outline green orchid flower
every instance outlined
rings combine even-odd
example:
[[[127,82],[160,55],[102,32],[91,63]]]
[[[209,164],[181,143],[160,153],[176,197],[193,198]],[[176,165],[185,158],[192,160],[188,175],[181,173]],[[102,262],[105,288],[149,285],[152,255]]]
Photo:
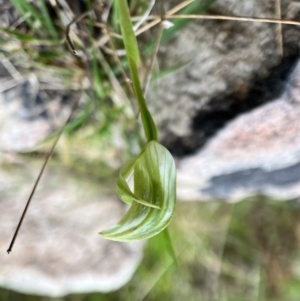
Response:
[[[136,158],[130,161],[121,169],[117,185],[117,191],[119,196],[123,201],[131,206],[126,214],[117,224],[106,230],[100,233],[103,237],[114,240],[123,241],[129,241],[149,238],[157,234],[166,228],[170,222],[175,210],[176,196],[176,171],[174,161],[172,156],[167,149],[155,141],[150,141]],[[131,191],[127,182],[132,173],[134,178],[134,191]]]
[[[167,149],[157,142],[157,131],[155,123],[148,109],[143,94],[138,75],[138,66],[140,62],[139,51],[137,44],[136,38],[133,31],[127,0],[118,0],[120,23],[132,79],[133,87],[138,103],[145,135],[148,142],[139,155],[125,164],[120,172],[117,184],[117,192],[120,198],[126,203],[131,206],[123,218],[115,225],[108,229],[99,233],[105,238],[120,241],[129,241],[149,238],[159,233],[165,229],[170,222],[175,210],[176,198],[176,172],[174,160],[172,156]],[[134,187],[133,192],[130,188],[127,182],[133,173]]]

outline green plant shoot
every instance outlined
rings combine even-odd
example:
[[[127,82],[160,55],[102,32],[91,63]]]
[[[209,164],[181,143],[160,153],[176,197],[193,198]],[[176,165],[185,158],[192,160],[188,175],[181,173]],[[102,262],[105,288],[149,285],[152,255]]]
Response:
[[[174,160],[172,156],[167,149],[157,142],[157,131],[156,126],[146,104],[138,75],[138,66],[140,63],[140,59],[137,41],[132,28],[127,0],[118,0],[118,11],[120,19],[120,23],[131,74],[134,91],[140,108],[142,123],[147,141],[147,143],[139,155],[125,164],[122,168],[120,172],[117,184],[117,192],[120,198],[126,203],[131,206],[123,218],[115,225],[108,229],[99,233],[105,238],[120,241],[129,241],[149,238],[159,233],[165,229],[170,222],[175,210],[176,198],[176,170]],[[133,192],[130,188],[127,182],[133,173],[134,187]]]

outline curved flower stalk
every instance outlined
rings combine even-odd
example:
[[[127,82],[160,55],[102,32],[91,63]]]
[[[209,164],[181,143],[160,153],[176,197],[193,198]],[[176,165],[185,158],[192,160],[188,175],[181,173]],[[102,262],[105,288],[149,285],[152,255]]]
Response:
[[[140,62],[139,52],[136,39],[132,27],[127,0],[118,0],[118,4],[121,28],[130,69],[134,91],[137,99],[141,115],[142,122],[146,138],[148,142],[139,155],[125,164],[120,172],[117,185],[117,191],[119,196],[123,201],[131,206],[123,218],[115,225],[108,229],[99,233],[105,238],[120,241],[129,241],[149,238],[159,233],[168,226],[174,213],[176,200],[176,172],[174,160],[168,150],[157,142],[157,131],[156,126],[144,98],[138,75],[138,66]],[[133,172],[134,180],[134,189],[132,192],[128,185],[127,181]]]
[[[106,238],[121,241],[129,241],[149,238],[157,234],[167,227],[175,211],[176,195],[176,171],[173,158],[167,149],[155,141],[150,141],[136,158],[130,161],[121,169],[117,186],[118,196],[125,202],[131,205],[125,216],[114,226],[99,233]],[[133,193],[126,182],[131,175],[133,171],[134,181],[134,190]]]

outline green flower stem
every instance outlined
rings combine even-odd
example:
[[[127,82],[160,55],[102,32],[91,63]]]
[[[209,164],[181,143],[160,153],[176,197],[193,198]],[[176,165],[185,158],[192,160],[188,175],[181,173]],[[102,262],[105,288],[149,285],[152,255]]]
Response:
[[[139,155],[125,164],[122,168],[120,172],[117,184],[117,192],[121,200],[130,205],[129,209],[123,218],[115,225],[99,233],[105,238],[120,241],[129,241],[149,238],[163,231],[169,224],[174,214],[176,202],[176,169],[174,159],[167,149],[157,142],[157,130],[146,103],[138,76],[138,66],[140,62],[138,46],[136,38],[133,31],[128,7],[127,0],[119,0],[118,3],[121,27],[126,51],[128,59],[134,89],[138,102],[147,143]],[[130,188],[127,182],[129,178],[133,173],[134,187],[133,192]],[[164,235],[168,235],[167,231]]]
[[[132,60],[133,59],[129,58],[129,64],[132,77],[133,85],[134,89],[138,102],[141,114],[142,121],[146,138],[149,143],[152,140],[157,140],[158,138],[157,133],[157,129],[154,121],[147,107],[147,105],[144,97],[143,94],[138,76],[138,73],[136,65]]]
[[[142,122],[147,142],[158,139],[157,134],[157,129],[153,119],[148,109],[143,93],[138,75],[138,66],[140,63],[140,58],[138,46],[136,38],[132,28],[132,23],[130,19],[130,14],[127,2],[127,0],[119,0],[118,3],[119,12],[121,28],[125,46],[126,53],[128,58],[130,71],[132,79],[134,91],[138,100],[138,104],[140,109]]]

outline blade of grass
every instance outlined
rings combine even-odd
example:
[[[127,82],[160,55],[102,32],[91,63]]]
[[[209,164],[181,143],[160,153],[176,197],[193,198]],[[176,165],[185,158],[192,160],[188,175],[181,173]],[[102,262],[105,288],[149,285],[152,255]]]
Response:
[[[162,231],[163,238],[164,236],[165,249],[173,260],[175,265],[176,265],[176,268],[179,269],[179,266],[177,258],[172,241],[169,233],[168,228],[167,228]]]
[[[34,22],[30,20],[31,16],[31,12],[29,17],[28,14],[28,13],[21,4],[22,3],[18,0],[12,0],[12,3],[15,8],[19,14],[23,17],[23,16],[27,16],[25,17],[24,18],[25,22],[30,26],[28,27],[34,28]]]
[[[118,12],[119,10],[118,5],[119,5],[118,1],[114,1],[113,3],[112,10],[112,27],[114,32],[118,33],[119,31],[119,16]]]
[[[51,34],[53,38],[55,38],[57,41],[59,38],[59,36],[57,31],[56,30],[51,18],[49,14],[49,12],[45,3],[44,0],[40,0],[42,14],[44,18],[44,23],[47,28]]]
[[[129,103],[130,101],[127,96],[121,85],[115,75],[115,74],[106,60],[100,49],[95,48],[95,50],[94,50],[98,60],[105,73],[108,77],[111,84],[113,88],[118,94],[120,97],[120,99],[128,100]],[[126,103],[122,103],[121,106],[124,106],[125,104]]]
[[[143,300],[157,285],[171,269],[176,270],[176,264],[173,257],[170,253],[167,244],[165,234],[165,230],[159,234],[148,241],[148,245],[145,251],[146,255],[145,261],[149,260],[149,258],[155,258],[155,261],[148,266],[144,267],[145,263],[140,266],[140,270],[137,272],[140,276],[144,275],[147,277],[138,277],[134,286],[132,289],[132,293],[134,297],[133,300]]]
[[[69,122],[65,129],[65,131],[67,134],[71,134],[82,126],[87,120],[91,112],[91,103],[87,103],[85,106],[84,110],[78,114],[77,118],[75,119],[71,122]]]
[[[36,39],[31,35],[22,33],[22,32],[16,30],[12,30],[7,28],[0,28],[0,32],[1,31],[13,36],[21,41],[27,42],[31,42],[32,41]]]
[[[98,61],[95,52],[93,52],[91,56],[92,58],[91,60],[92,70],[93,88],[95,92],[97,97],[101,99],[102,97],[103,99],[105,95],[102,84],[102,74],[100,73],[100,69],[98,65]]]
[[[47,9],[45,5],[44,0],[41,0],[40,2],[42,6],[42,13],[35,9],[33,5],[29,4],[26,0],[12,0],[13,5],[14,5],[21,15],[23,15],[27,13],[25,12],[30,12],[33,18],[39,22],[54,38],[58,38],[55,28],[49,15]],[[34,23],[27,20],[29,26],[34,30],[36,29]]]
[[[187,65],[191,62],[191,60],[187,60],[187,61],[171,66],[162,70],[158,72],[154,72],[151,76],[151,77],[150,81],[154,81],[159,79],[160,78],[172,73]]]

